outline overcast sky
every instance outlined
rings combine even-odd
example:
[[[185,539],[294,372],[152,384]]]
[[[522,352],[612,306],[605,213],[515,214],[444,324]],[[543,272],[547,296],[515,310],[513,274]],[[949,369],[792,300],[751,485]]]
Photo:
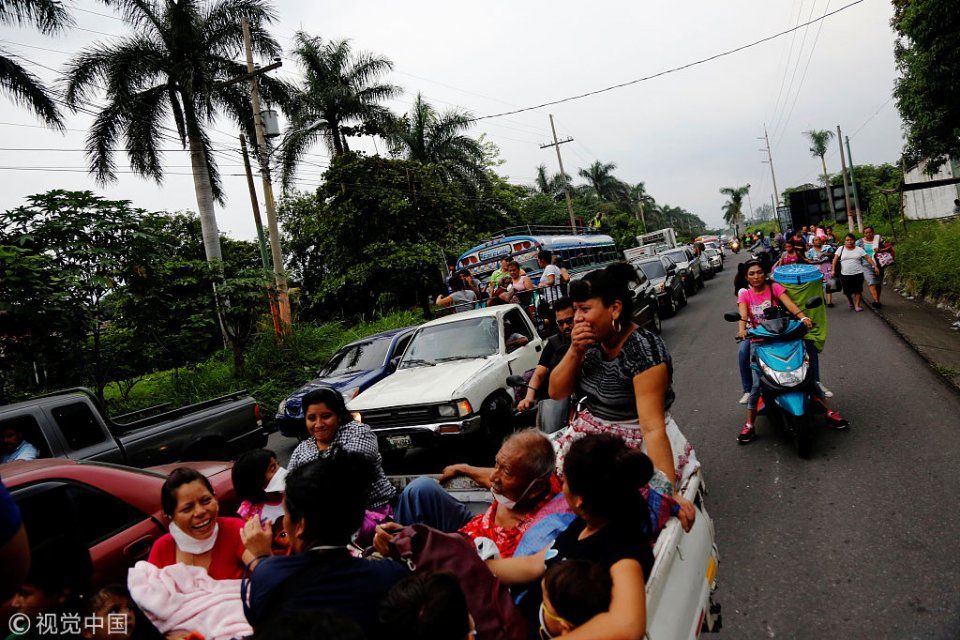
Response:
[[[658,202],[686,207],[714,226],[722,221],[720,187],[750,184],[752,206],[771,201],[772,186],[759,137],[768,124],[779,189],[816,181],[820,161],[811,157],[803,130],[844,128],[857,162],[896,162],[902,146],[900,122],[891,94],[895,77],[890,0],[867,0],[804,30],[693,68],[603,94],[521,114],[481,121],[474,130],[498,144],[505,162],[500,171],[516,182],[531,183],[540,162],[557,171],[555,152],[538,148],[550,139],[548,112],[556,117],[558,135],[576,140],[561,147],[570,174],[596,160],[617,163],[616,176],[631,183],[642,180]],[[843,6],[851,0],[758,0],[665,2],[493,0],[477,4],[442,0],[322,2],[279,0],[275,35],[285,48],[298,28],[325,38],[350,38],[355,48],[385,55],[396,64],[390,80],[404,88],[405,95],[390,106],[403,113],[418,90],[440,108],[459,106],[479,116],[546,102],[642,77],[760,39]],[[25,196],[54,188],[87,189],[152,210],[196,210],[196,201],[186,152],[167,152],[168,175],[161,186],[131,174],[120,174],[117,182],[101,187],[85,173],[53,170],[85,168],[83,149],[88,116],[69,116],[65,135],[38,128],[35,120],[0,94],[3,107],[0,208],[21,205]],[[72,52],[127,30],[106,6],[89,0],[70,1],[78,28],[56,38],[9,26],[0,27],[0,46],[27,59],[38,76],[52,81],[57,74],[42,67],[60,68]],[[246,185],[237,159],[220,154],[228,203],[217,212],[221,232],[251,240],[255,235]],[[327,162],[327,151],[318,145],[298,175],[304,190],[317,182]],[[219,149],[236,148],[235,128],[220,121],[212,135]],[[836,143],[827,160],[831,172],[840,170]],[[281,76],[295,78],[295,65],[285,60]],[[369,140],[355,146],[376,152]]]

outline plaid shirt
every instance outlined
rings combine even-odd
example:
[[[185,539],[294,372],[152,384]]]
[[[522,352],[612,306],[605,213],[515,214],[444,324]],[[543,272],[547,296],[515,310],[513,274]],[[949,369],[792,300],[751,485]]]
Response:
[[[386,477],[382,467],[382,459],[379,452],[377,438],[368,426],[352,420],[350,423],[340,426],[330,446],[324,450],[318,449],[315,440],[311,438],[300,443],[292,453],[288,467],[290,471],[309,462],[322,458],[326,458],[340,451],[347,451],[360,454],[372,463],[376,470],[376,478],[373,482],[368,493],[367,508],[374,509],[382,506],[394,497],[396,490]]]

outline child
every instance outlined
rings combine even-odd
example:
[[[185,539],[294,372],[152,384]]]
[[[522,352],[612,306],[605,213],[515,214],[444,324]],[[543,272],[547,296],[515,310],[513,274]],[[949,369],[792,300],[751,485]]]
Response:
[[[65,629],[46,628],[38,624],[40,614],[55,614],[58,626],[65,615],[79,614],[81,599],[92,573],[92,565],[88,551],[61,538],[53,538],[38,545],[31,550],[31,566],[26,579],[16,592],[10,602],[15,614],[20,614],[30,620],[30,630],[24,634],[12,636],[21,639],[44,638],[52,634],[62,638],[76,638],[80,637]]]
[[[237,511],[239,516],[245,521],[257,516],[263,522],[274,521],[283,514],[282,502],[287,470],[279,465],[275,454],[268,450],[260,449],[247,452],[239,456],[232,469],[232,479],[235,492],[241,503]]]
[[[609,571],[596,563],[583,560],[568,560],[552,565],[547,571],[542,581],[543,597],[539,615],[541,637],[555,638],[564,635],[594,617],[609,610],[611,598],[612,583]]]
[[[96,621],[96,625],[85,625],[82,634],[86,640],[161,640],[161,635],[132,600],[126,587],[122,585],[112,585],[101,588],[88,599],[85,619],[92,619]],[[118,618],[123,622],[117,622]]]

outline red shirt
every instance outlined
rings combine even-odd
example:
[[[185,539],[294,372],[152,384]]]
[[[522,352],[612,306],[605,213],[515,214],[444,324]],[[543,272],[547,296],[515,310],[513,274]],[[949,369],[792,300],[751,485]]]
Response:
[[[219,526],[216,541],[212,550],[210,564],[207,570],[209,576],[215,580],[238,579],[242,578],[245,566],[242,558],[245,550],[243,543],[240,536],[240,531],[244,524],[242,519],[221,517],[216,520]],[[162,568],[176,563],[176,545],[171,534],[167,533],[156,540],[151,549],[148,561],[158,567]]]

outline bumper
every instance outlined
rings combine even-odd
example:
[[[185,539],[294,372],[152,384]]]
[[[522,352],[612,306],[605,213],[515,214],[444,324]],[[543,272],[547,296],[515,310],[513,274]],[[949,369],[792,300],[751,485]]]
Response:
[[[462,436],[478,432],[481,426],[481,416],[477,414],[465,418],[427,424],[378,428],[372,425],[371,427],[378,439],[378,443],[382,454],[397,454],[413,448],[433,448],[450,439],[459,441]]]

